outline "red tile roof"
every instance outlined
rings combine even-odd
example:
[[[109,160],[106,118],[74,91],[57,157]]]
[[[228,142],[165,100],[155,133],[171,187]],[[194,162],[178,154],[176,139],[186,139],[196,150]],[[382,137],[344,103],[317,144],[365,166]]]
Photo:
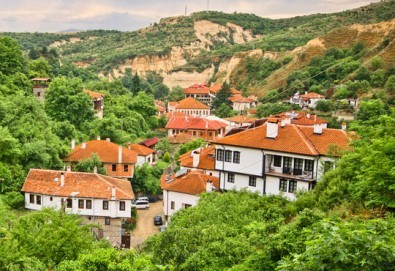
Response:
[[[168,129],[177,129],[184,130],[188,129],[207,130],[217,130],[222,128],[226,128],[227,124],[219,121],[213,120],[208,120],[203,118],[193,117],[189,117],[172,117],[167,124],[165,128]]]
[[[275,117],[281,120],[282,120],[286,118],[290,118],[292,124],[307,126],[312,126],[316,123],[323,123],[321,124],[329,123],[324,119],[320,118],[313,114],[307,114],[304,112],[285,112],[269,116],[271,117]]]
[[[121,199],[125,199],[129,200],[134,199],[134,196],[130,182],[126,180],[111,177],[92,173],[72,172],[36,169],[30,169],[27,177],[21,191],[24,192],[66,197],[70,197],[72,193],[78,192],[77,197],[111,199],[113,186],[117,190],[115,195],[117,200]],[[60,182],[62,172],[64,173],[64,184],[62,187]]]
[[[100,93],[88,90],[89,89],[83,89],[83,93],[84,92],[91,96],[91,98],[96,99],[102,98],[106,95],[101,93]]]
[[[159,142],[159,139],[155,137],[153,138],[147,139],[143,141],[138,143],[139,144],[149,148],[152,147]]]
[[[75,147],[75,148],[68,157],[63,160],[65,161],[72,162],[76,162],[90,158],[93,153],[96,153],[100,158],[101,162],[106,163],[118,163],[118,154],[120,145],[104,140],[92,140],[85,143],[86,145],[84,149],[83,149],[81,144]],[[137,162],[137,153],[122,146],[122,163],[127,164],[133,164]]]
[[[128,148],[131,150],[135,151],[139,156],[147,156],[155,152],[156,151],[152,149],[139,144],[129,144]]]
[[[215,148],[214,146],[210,146],[206,148],[200,148],[199,153],[199,163],[197,167],[197,169],[210,170],[214,170],[215,168]],[[193,166],[193,161],[192,152],[196,151],[194,150],[184,154],[179,157],[180,165],[183,167],[192,168]]]
[[[191,97],[188,97],[178,102],[175,106],[176,109],[210,109],[210,107],[202,103]]]
[[[304,100],[315,99],[321,99],[325,98],[325,96],[318,94],[314,92],[310,92],[306,94],[302,94],[301,93],[300,98]]]
[[[231,102],[244,103],[252,103],[257,102],[257,100],[251,97],[244,97],[240,95],[238,95],[228,98]]]
[[[318,135],[313,133],[313,127],[306,127],[288,124],[281,128],[281,123],[278,123],[278,136],[274,139],[266,137],[267,123],[263,125],[253,128],[213,141],[214,144],[220,144],[237,146],[284,152],[316,156],[317,155],[326,155],[329,145],[337,146],[343,149],[347,147],[349,142],[347,135],[344,131],[335,129],[323,129],[322,134]]]
[[[161,180],[161,189],[165,190],[188,194],[194,195],[198,195],[206,192],[206,182],[211,181],[214,188],[219,189],[219,178],[213,176],[207,175],[200,171],[191,171],[181,176],[176,178],[175,175],[162,175]]]
[[[189,87],[184,89],[184,93],[187,94],[206,94],[208,95],[210,91],[206,84],[193,84],[193,85]]]

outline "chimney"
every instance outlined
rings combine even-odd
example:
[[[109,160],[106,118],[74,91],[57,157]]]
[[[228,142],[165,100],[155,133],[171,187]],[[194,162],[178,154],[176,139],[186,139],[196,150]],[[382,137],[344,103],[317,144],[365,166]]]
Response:
[[[347,126],[346,122],[342,122],[342,130],[345,131],[346,131],[347,127]]]
[[[208,129],[208,122],[209,121],[205,120],[205,125],[206,123],[205,129]]]
[[[131,143],[129,141],[127,145],[129,150],[131,149]]]
[[[314,134],[322,134],[323,130],[323,128],[321,124],[319,124],[315,123],[314,126]]]
[[[101,140],[101,137],[99,136],[97,136],[97,140]]]
[[[309,94],[307,93],[309,92],[305,91],[305,95]]]
[[[197,151],[193,151],[192,154],[193,159],[193,163],[192,167],[195,168],[199,165],[200,155],[200,151],[196,150]]]
[[[310,113],[307,113],[306,115],[309,120],[310,118]]]
[[[72,139],[71,142],[71,149],[74,150],[75,148],[75,139]]]
[[[71,166],[67,166],[67,172],[71,172]]]
[[[83,142],[81,148],[84,149],[86,148],[86,144],[87,143]]]
[[[113,186],[111,189],[111,199],[114,200],[116,199],[116,188]]]
[[[278,135],[278,119],[276,118],[268,118],[267,122],[267,126],[266,137],[269,138],[275,139]]]
[[[106,138],[106,141],[109,142],[111,141],[110,138]]]
[[[93,173],[96,174],[97,174],[97,167],[96,165],[93,169]]]
[[[206,193],[208,193],[212,192],[213,188],[212,182],[211,180],[207,180],[206,183]]]
[[[121,164],[122,162],[122,147],[120,144],[118,152],[118,163]]]
[[[65,180],[65,176],[63,172],[61,172],[60,181],[60,186],[63,187],[64,185]]]

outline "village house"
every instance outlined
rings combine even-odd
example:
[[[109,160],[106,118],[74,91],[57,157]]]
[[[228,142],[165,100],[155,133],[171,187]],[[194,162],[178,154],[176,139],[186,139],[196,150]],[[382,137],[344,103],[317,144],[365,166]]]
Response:
[[[231,128],[235,127],[248,126],[253,123],[256,119],[256,118],[249,117],[245,115],[237,115],[232,117],[231,117],[225,119],[230,122],[230,126]]]
[[[168,112],[180,112],[186,115],[189,115],[194,117],[201,116],[209,116],[210,114],[210,107],[205,104],[204,104],[193,98],[189,97],[182,100],[178,102],[169,102],[168,105]]]
[[[149,138],[145,140],[138,143],[138,144],[151,149],[154,149],[156,145],[159,141],[160,140],[156,137],[152,137],[154,138]]]
[[[72,169],[80,160],[85,160],[91,157],[93,153],[97,154],[103,164],[106,171],[107,175],[114,177],[123,178],[132,178],[133,176],[135,164],[137,163],[137,153],[134,151],[109,141],[111,139],[100,140],[99,136],[97,140],[92,140],[88,142],[84,142],[76,147],[73,139],[71,147],[72,151],[69,156],[64,159],[65,162],[70,162]]]
[[[222,87],[222,84],[220,83],[216,84],[215,84],[209,87],[209,94],[212,101],[215,98]],[[232,87],[230,89],[231,97],[237,96],[241,96],[242,94],[242,92]]]
[[[331,129],[325,129],[322,124],[316,124],[312,127],[295,125],[290,123],[290,119],[279,120],[275,118],[270,118],[262,125],[239,132],[214,141],[216,153],[215,169],[220,172],[220,190],[244,189],[261,194],[283,194],[290,199],[295,199],[294,192],[301,189],[311,190],[320,179],[325,170],[332,167],[339,150],[348,149],[348,138],[345,130]]]
[[[155,160],[155,155],[154,157],[155,151],[156,150],[151,149],[139,144],[131,144],[129,143],[127,148],[137,153],[137,164],[136,162],[135,166],[141,166],[145,163],[149,164],[147,165],[151,165],[153,164]]]
[[[203,103],[209,105],[210,103],[211,105],[212,99],[210,95],[210,91],[206,83],[202,83],[204,84],[194,84],[189,87],[184,89],[185,98],[189,98],[190,97],[198,100]]]
[[[325,96],[318,94],[314,92],[305,92],[305,94],[301,94],[298,92],[296,92],[290,99],[290,103],[299,105],[302,108],[315,108],[317,104],[317,102],[321,100],[325,100]]]
[[[245,110],[246,110],[257,107],[258,102],[255,96],[244,97],[241,95],[237,95],[229,98],[229,100],[231,103],[232,109],[238,112],[241,112]]]
[[[31,210],[40,210],[43,208],[53,208],[57,210],[63,210],[69,214],[75,214],[84,219],[84,223],[98,224],[98,228],[92,228],[92,231],[98,239],[107,238],[113,246],[122,247],[130,247],[130,237],[122,227],[131,216],[131,206],[134,196],[131,185],[129,181],[93,173],[72,172],[69,170],[65,171],[61,171],[37,169],[31,169],[28,174],[21,190],[24,194],[25,198],[25,208]]]
[[[48,87],[51,80],[50,78],[33,78],[31,79],[33,86],[33,92],[34,96],[38,98],[40,101],[44,101],[45,97],[45,93]]]
[[[92,91],[85,89],[83,89],[83,92],[87,93],[91,98],[93,109],[95,112],[95,116],[101,119],[103,118],[104,108],[104,94]]]
[[[159,100],[155,100],[154,103],[157,110],[157,115],[160,116],[164,115],[166,112],[166,108],[165,103]]]
[[[228,124],[215,120],[210,120],[203,118],[185,116],[187,117],[171,117],[167,124],[165,128],[168,130],[168,137],[181,133],[186,133],[191,135],[195,137],[201,138],[207,140],[212,140],[224,137],[226,125]]]
[[[212,176],[219,177],[219,171],[215,169],[215,146],[207,146],[205,147],[201,147],[194,150],[188,152],[180,156],[178,160],[180,164],[181,169],[198,170],[202,170],[206,174]]]
[[[214,191],[218,191],[219,183],[218,177],[208,175],[201,171],[196,170],[192,171],[186,169],[182,169],[175,174],[169,175],[162,175],[161,180],[161,187],[163,191],[163,209],[166,220],[169,221],[170,217],[176,212],[181,209],[185,209],[196,205],[202,193],[208,193]]]
[[[289,119],[291,124],[306,126],[314,126],[314,124],[321,124],[323,128],[327,128],[327,124],[328,122],[324,119],[317,117],[317,115],[304,112],[293,111],[291,112],[285,112],[272,115],[269,117],[271,118],[273,117],[278,119],[279,121],[287,119]]]

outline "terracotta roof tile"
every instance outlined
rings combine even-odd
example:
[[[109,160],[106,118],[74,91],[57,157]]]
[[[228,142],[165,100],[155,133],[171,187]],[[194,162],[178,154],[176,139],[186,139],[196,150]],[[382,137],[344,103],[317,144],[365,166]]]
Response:
[[[118,154],[120,145],[104,140],[93,140],[85,143],[86,145],[84,149],[83,149],[81,144],[75,147],[75,148],[68,157],[63,160],[65,161],[72,162],[76,162],[90,158],[93,153],[96,153],[100,158],[101,162],[106,163],[118,163]],[[137,162],[137,153],[122,146],[122,163],[129,164],[133,164]]]
[[[215,168],[215,148],[214,146],[210,146],[206,148],[201,148],[198,152],[199,158],[199,162],[197,168],[196,166],[197,169],[210,170],[214,170]],[[193,166],[193,161],[192,152],[197,151],[195,150],[188,152],[180,156],[179,160],[182,167],[192,168]]]
[[[330,145],[336,145],[343,149],[347,146],[348,142],[347,136],[342,130],[330,129],[323,129],[323,133],[319,135],[313,133],[314,129],[313,127],[306,127],[288,124],[281,128],[281,123],[278,123],[278,136],[274,139],[270,138],[266,138],[267,124],[266,122],[264,125],[253,128],[213,141],[214,144],[220,144],[238,146],[261,149],[300,154],[311,155],[315,156],[320,154],[325,155]]]
[[[175,106],[176,109],[210,109],[210,107],[202,103],[191,97],[188,97],[178,102]]]
[[[257,102],[257,100],[253,98],[249,97],[244,97],[240,95],[238,95],[228,98],[231,102],[244,103],[252,103]]]
[[[312,126],[316,123],[323,124],[329,123],[324,119],[320,118],[313,114],[307,114],[303,112],[284,112],[274,115],[269,116],[271,117],[275,117],[281,120],[285,119],[286,118],[290,118],[292,124],[307,126]]]
[[[302,94],[301,93],[300,98],[304,100],[315,99],[321,99],[325,98],[325,96],[318,94],[314,92],[310,92],[306,94]]]
[[[255,118],[251,118],[244,115],[236,115],[238,116],[229,117],[231,118],[226,118],[226,120],[236,123],[252,123],[257,119]]]
[[[184,93],[187,94],[206,94],[208,95],[210,91],[206,84],[193,84],[193,85],[189,87],[184,89]]]
[[[138,143],[139,144],[149,148],[153,146],[159,142],[159,139],[156,137],[152,138],[150,138]]]
[[[172,117],[167,124],[165,128],[168,129],[188,129],[209,130],[217,130],[223,128],[227,126],[227,124],[216,120],[210,120],[202,118],[194,117]]]
[[[84,92],[91,96],[91,98],[96,99],[102,98],[106,95],[101,93],[100,93],[88,90],[89,89],[83,89],[83,93]]]
[[[139,144],[129,144],[128,148],[131,150],[132,150],[138,154],[140,156],[147,156],[155,152],[156,151],[152,149]]]
[[[116,199],[134,199],[134,196],[130,181],[92,173],[73,172],[36,169],[31,169],[27,176],[21,191],[25,192],[66,197],[70,197],[72,192],[78,192],[77,197],[111,199],[112,191],[112,187],[116,187]],[[62,172],[64,173],[64,184],[62,187],[60,181]]]
[[[162,175],[161,180],[161,189],[165,190],[177,192],[194,195],[198,195],[206,192],[206,183],[208,180],[213,182],[213,187],[217,189],[219,188],[219,178],[213,176],[207,175],[200,171],[191,171],[181,176],[176,178],[175,175],[170,176],[166,175]],[[170,180],[166,180],[167,177]]]
[[[187,133],[177,133],[179,134],[175,134],[169,137],[168,138],[169,142],[173,144],[183,144],[193,140],[200,138]]]

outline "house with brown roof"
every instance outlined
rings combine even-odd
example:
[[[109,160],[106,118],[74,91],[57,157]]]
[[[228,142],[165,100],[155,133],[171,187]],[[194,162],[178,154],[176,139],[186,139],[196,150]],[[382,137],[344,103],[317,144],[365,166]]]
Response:
[[[185,98],[189,98],[190,97],[200,101],[201,102],[205,104],[211,104],[212,100],[212,99],[210,95],[210,89],[208,88],[206,83],[199,84],[195,83],[189,87],[184,89]]]
[[[296,92],[290,99],[290,103],[299,105],[302,108],[315,108],[316,105],[318,101],[323,100],[325,100],[325,96],[318,94],[314,92],[305,92],[305,94],[301,94],[298,92]]]
[[[201,116],[209,116],[210,114],[210,107],[193,98],[189,97],[177,102],[169,102],[168,105],[168,112],[180,112],[186,115],[189,115],[194,117]]]
[[[125,234],[121,234],[122,226],[127,220],[131,218],[131,205],[134,198],[133,190],[129,181],[93,173],[73,172],[69,169],[66,171],[61,171],[37,169],[30,169],[22,188],[25,198],[25,208],[31,210],[39,210],[43,208],[53,208],[57,210],[63,209],[66,213],[79,215],[84,219],[85,223],[93,223],[98,225],[98,228],[91,228],[98,239],[105,238],[109,240],[114,246],[121,247],[130,247],[130,237]],[[129,244],[126,242],[129,238]]]
[[[244,126],[248,126],[253,123],[256,119],[256,118],[245,116],[247,115],[237,115],[232,117],[226,118],[226,120],[230,122],[230,126],[231,128]]]
[[[100,93],[92,91],[87,89],[83,89],[83,92],[88,94],[91,98],[93,109],[95,112],[95,116],[101,119],[103,118],[104,108],[104,98],[105,94]]]
[[[220,172],[220,189],[224,190],[233,189],[244,189],[261,194],[282,194],[290,199],[295,199],[294,193],[301,189],[309,190],[313,188],[324,172],[333,165],[340,152],[348,149],[349,138],[344,130],[324,128],[322,124],[318,123],[313,126],[303,126],[291,124],[276,118],[269,118],[262,125],[239,132],[214,141],[216,152],[215,169]]]
[[[175,174],[169,175],[162,175],[161,180],[161,187],[163,191],[163,204],[164,212],[167,222],[173,214],[179,210],[188,208],[196,205],[202,193],[207,193],[218,190],[219,184],[219,178],[205,174],[203,171],[182,169]]]
[[[257,98],[254,96],[244,97],[241,95],[236,95],[229,98],[230,104],[231,102],[232,109],[239,112],[253,108],[254,108],[257,106],[258,102]]]
[[[219,171],[215,169],[215,146],[207,146],[205,147],[201,147],[194,150],[188,152],[182,155],[178,159],[180,163],[181,169],[198,170],[202,170],[206,174],[212,176],[219,177]]]
[[[121,178],[132,178],[133,176],[135,164],[137,163],[137,153],[134,151],[117,144],[111,142],[109,138],[105,140],[100,140],[98,137],[98,140],[92,140],[88,142],[84,142],[76,147],[73,140],[72,143],[72,151],[69,156],[63,160],[70,163],[72,168],[81,160],[85,160],[89,158],[95,153],[99,156],[100,159],[103,164],[106,171],[109,176]]]
[[[191,136],[201,138],[207,140],[212,140],[223,137],[225,133],[226,123],[217,120],[213,120],[197,117],[193,117],[188,116],[184,117],[171,117],[167,124],[165,128],[168,130],[168,138],[177,134],[184,133],[190,134]]]
[[[286,123],[291,124],[306,126],[314,126],[314,124],[321,124],[323,128],[327,128],[327,125],[328,121],[319,117],[317,117],[317,115],[304,112],[293,111],[291,112],[284,112],[269,116],[276,118],[280,121],[284,119]]]
[[[51,81],[51,79],[49,78],[33,78],[31,79],[33,86],[33,92],[34,96],[38,98],[40,101],[44,101],[45,97],[45,93]]]
[[[154,153],[155,155],[155,150],[151,149],[139,144],[131,144],[129,143],[127,148],[137,153],[137,162],[135,166],[141,166],[145,163],[149,164],[147,165],[152,165],[155,160],[154,157],[155,159]]]

